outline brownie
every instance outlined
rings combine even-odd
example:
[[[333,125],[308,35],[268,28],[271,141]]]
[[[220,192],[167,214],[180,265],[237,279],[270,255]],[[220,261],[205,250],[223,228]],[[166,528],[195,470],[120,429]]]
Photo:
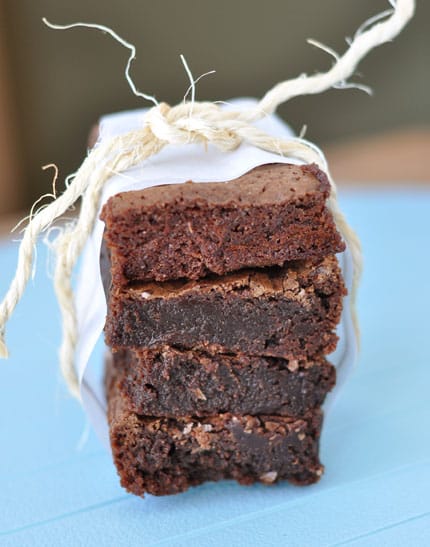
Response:
[[[103,208],[101,216],[105,223],[105,241],[111,255],[113,284],[123,286],[132,281],[187,279],[198,279],[213,273],[220,275],[245,268],[279,265],[292,260],[318,259],[344,250],[344,245],[325,202],[331,190],[326,175],[315,165],[268,164],[254,169],[242,176],[229,182],[209,183],[190,183],[157,186],[137,191],[122,192],[110,198]]]
[[[108,313],[105,326],[106,343],[111,347],[159,348],[165,345],[186,349],[201,349],[224,353],[240,353],[278,357],[300,360],[331,352],[335,348],[337,341],[335,329],[340,317],[345,289],[336,257],[330,256],[317,263],[305,262],[289,263],[288,267],[277,267],[260,270],[244,270],[219,277],[212,277],[197,281],[150,282],[137,284],[124,289],[111,286],[108,301]]]
[[[266,357],[254,357],[242,354],[236,355],[211,354],[193,351],[180,351],[166,346],[161,350],[122,350],[109,355],[106,360],[106,384],[108,389],[111,381],[118,381],[120,390],[130,409],[138,414],[172,417],[185,415],[206,416],[218,413],[247,414],[272,414],[300,416],[322,404],[328,391],[334,386],[336,374],[334,367],[322,357],[310,362]]]
[[[300,485],[315,483],[324,471],[318,456],[318,449],[322,418],[321,410],[311,411],[301,418],[266,415],[254,416],[225,413],[202,418],[184,417],[171,418],[142,416],[130,410],[128,402],[122,395],[117,383],[113,382],[108,393],[108,417],[112,452],[122,485],[130,492],[142,496],[146,493],[157,495],[175,494],[207,481],[215,481],[223,479],[234,479],[243,485],[257,482],[272,484],[284,479]]]

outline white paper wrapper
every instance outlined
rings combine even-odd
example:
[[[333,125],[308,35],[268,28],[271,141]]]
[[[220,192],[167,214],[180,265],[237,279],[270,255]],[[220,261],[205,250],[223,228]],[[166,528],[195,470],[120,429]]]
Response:
[[[159,154],[121,174],[114,174],[104,188],[102,205],[113,195],[123,191],[140,189],[161,184],[182,183],[189,180],[196,182],[222,182],[236,178],[258,165],[276,162],[299,164],[303,162],[293,158],[283,157],[243,144],[235,152],[222,152],[211,146],[206,150],[200,145],[168,146]],[[95,346],[102,335],[106,314],[106,303],[100,274],[99,257],[104,225],[99,219],[84,249],[77,289],[77,308],[79,335],[76,363],[84,407],[97,433],[105,445],[109,446],[103,378],[104,363],[91,358]],[[336,352],[331,355],[329,360],[337,367],[337,384],[326,400],[325,409],[329,406],[344,382],[356,359],[357,345],[351,319],[349,295],[345,299],[341,322],[338,328],[340,340]],[[147,109],[112,114],[103,118],[100,125],[99,141],[141,127]],[[274,136],[285,138],[294,136],[291,130],[278,116],[271,116],[256,123],[257,127]],[[348,250],[338,256],[349,293],[352,283],[353,267]],[[224,108],[243,109],[257,104],[251,99],[235,99]]]

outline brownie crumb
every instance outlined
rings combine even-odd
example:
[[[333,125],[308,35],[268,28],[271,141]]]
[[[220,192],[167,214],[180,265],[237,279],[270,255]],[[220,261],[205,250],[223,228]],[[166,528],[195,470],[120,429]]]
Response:
[[[341,251],[345,248],[326,203],[330,189],[326,175],[315,165],[268,164],[254,169],[233,181],[216,183],[191,183],[155,186],[142,190],[120,193],[110,198],[103,208],[101,216],[105,223],[105,242],[111,254],[113,282],[119,287],[134,281],[186,279],[199,279],[212,273],[221,275],[244,268],[282,265],[291,260],[319,259]]]

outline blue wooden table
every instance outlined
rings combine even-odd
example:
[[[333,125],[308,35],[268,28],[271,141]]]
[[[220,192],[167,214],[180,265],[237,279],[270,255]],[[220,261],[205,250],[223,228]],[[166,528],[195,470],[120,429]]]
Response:
[[[344,191],[341,195],[342,206],[361,237],[364,246],[365,266],[359,306],[362,325],[362,353],[358,366],[326,420],[320,452],[327,471],[319,484],[304,488],[289,485],[240,487],[232,482],[204,485],[174,497],[138,499],[121,490],[111,459],[88,426],[79,405],[67,394],[58,372],[56,354],[60,338],[59,314],[47,275],[47,254],[42,245],[38,247],[38,272],[9,327],[7,336],[12,358],[0,364],[0,546],[131,546],[135,545],[198,546],[259,546],[390,545],[409,546],[430,545],[430,191],[412,189],[385,191]],[[0,290],[3,295],[15,267],[16,243],[0,242]]]

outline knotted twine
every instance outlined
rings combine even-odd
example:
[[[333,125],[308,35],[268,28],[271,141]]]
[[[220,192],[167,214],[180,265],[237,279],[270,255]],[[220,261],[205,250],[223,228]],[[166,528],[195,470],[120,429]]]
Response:
[[[81,197],[81,207],[78,219],[64,228],[53,242],[56,256],[54,275],[54,285],[62,316],[63,338],[59,356],[61,370],[71,393],[80,400],[80,388],[74,363],[77,340],[77,318],[71,279],[74,267],[95,224],[104,185],[114,173],[121,173],[157,154],[167,145],[201,144],[205,147],[210,144],[223,151],[233,151],[245,143],[282,156],[293,157],[307,163],[315,163],[327,173],[331,188],[328,204],[338,228],[345,240],[351,253],[354,267],[354,277],[351,297],[353,320],[358,335],[358,325],[354,305],[361,268],[361,253],[359,240],[347,223],[338,205],[336,187],[329,173],[323,156],[313,144],[302,139],[283,139],[275,138],[256,128],[253,123],[275,112],[278,106],[296,96],[320,93],[332,87],[344,88],[355,87],[370,91],[364,86],[347,82],[360,61],[370,50],[396,37],[414,14],[415,0],[390,0],[392,8],[366,21],[359,29],[342,57],[314,40],[308,41],[333,55],[336,61],[330,70],[310,76],[304,75],[279,83],[269,90],[254,108],[242,111],[225,111],[212,102],[195,102],[194,97],[195,80],[191,79],[192,100],[172,107],[164,103],[158,103],[153,97],[137,91],[129,74],[130,65],[135,57],[135,48],[116,35],[111,29],[98,25],[79,23],[63,26],[49,24],[52,28],[65,29],[81,26],[97,28],[108,33],[131,51],[126,68],[125,75],[134,93],[155,103],[145,117],[142,128],[111,138],[91,150],[65,191],[48,205],[30,217],[19,248],[16,272],[0,308],[0,357],[8,358],[8,351],[5,341],[5,326],[22,296],[33,269],[35,243],[40,233],[44,232]]]

